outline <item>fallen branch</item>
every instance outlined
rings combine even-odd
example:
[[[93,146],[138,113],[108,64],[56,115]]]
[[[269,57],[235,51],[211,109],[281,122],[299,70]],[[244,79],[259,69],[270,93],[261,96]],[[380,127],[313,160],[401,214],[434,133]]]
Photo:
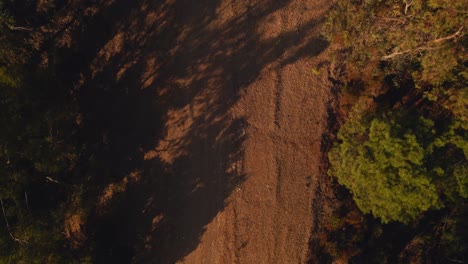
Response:
[[[25,190],[24,194],[25,196],[25,201],[27,209],[30,210],[28,198],[27,192]]]
[[[0,23],[1,21],[6,27],[12,31],[17,31],[30,32],[34,30],[33,28],[24,27],[20,26],[16,26],[12,25],[11,24],[7,22],[2,19],[0,19]]]
[[[9,29],[13,31],[24,31],[22,32],[26,31],[29,32],[34,31],[32,30],[34,29],[25,27],[17,26],[9,26]]]
[[[5,220],[6,226],[10,236],[12,239],[14,241],[20,244],[27,244],[27,241],[25,241],[15,237],[12,233],[10,228],[7,216],[5,210],[4,206],[3,199],[0,198],[0,201],[4,218]]]
[[[59,184],[63,184],[63,183],[48,176],[44,177],[50,182]]]
[[[7,158],[6,165],[10,165],[10,158],[8,154],[7,148],[7,144],[5,144],[4,147],[4,153]]]
[[[7,228],[8,232],[10,230],[9,223],[7,218],[6,213],[4,208],[3,199],[0,198],[1,207],[2,207],[3,214]]]
[[[466,263],[464,261],[456,259],[450,258],[447,259],[449,260],[456,263]]]

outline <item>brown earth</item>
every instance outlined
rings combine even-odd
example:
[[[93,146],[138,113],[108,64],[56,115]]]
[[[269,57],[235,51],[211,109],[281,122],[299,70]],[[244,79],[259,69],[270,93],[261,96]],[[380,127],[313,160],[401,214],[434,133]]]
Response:
[[[319,205],[314,204],[320,177],[321,148],[322,136],[327,126],[327,105],[332,97],[326,71],[328,43],[320,35],[320,26],[332,1],[268,0],[231,0],[213,1],[165,0],[161,1],[109,1],[96,7],[87,32],[80,38],[90,54],[79,58],[76,65],[92,65],[79,76],[82,96],[89,101],[82,105],[83,118],[90,126],[89,131],[103,137],[98,139],[107,147],[102,154],[113,170],[107,174],[122,175],[121,181],[109,186],[122,186],[112,197],[111,187],[103,188],[101,199],[106,206],[95,229],[97,238],[106,237],[106,243],[96,245],[103,252],[99,261],[106,263],[305,263],[309,255],[309,242],[318,224]]]

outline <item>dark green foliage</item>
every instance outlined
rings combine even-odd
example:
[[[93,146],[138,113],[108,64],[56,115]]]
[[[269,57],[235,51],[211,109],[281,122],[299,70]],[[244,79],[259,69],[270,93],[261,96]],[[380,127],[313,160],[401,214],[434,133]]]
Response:
[[[86,257],[82,258],[80,254],[72,256],[65,235],[64,216],[72,205],[72,198],[78,189],[70,184],[79,154],[74,134],[76,130],[75,124],[76,106],[67,87],[62,87],[56,75],[55,64],[48,67],[39,66],[35,58],[36,51],[25,42],[25,28],[16,27],[14,14],[19,10],[5,8],[16,8],[13,1],[0,1],[0,166],[0,198],[1,202],[0,241],[0,263],[71,263],[79,259],[78,263],[86,263]]]
[[[408,131],[391,131],[397,129],[403,129],[393,120],[376,118],[366,123],[361,120],[347,123],[341,130],[338,136],[342,142],[330,152],[330,161],[332,165],[331,173],[337,177],[340,183],[350,189],[359,208],[365,213],[370,213],[382,219],[383,222],[394,221],[408,222],[413,220],[426,210],[439,207],[440,202],[437,193],[436,187],[428,176],[431,172],[424,166],[426,155],[424,147],[418,140],[415,134]]]
[[[344,56],[346,71],[344,78],[349,83],[361,83],[364,87],[361,98],[374,94],[374,98],[379,98],[377,107],[372,110],[359,100],[348,120],[339,133],[340,143],[329,153],[333,169],[329,172],[351,190],[358,206],[366,213],[371,213],[385,222],[392,221],[410,222],[427,210],[439,208],[449,202],[455,202],[461,197],[466,197],[466,170],[468,147],[466,139],[467,123],[466,110],[467,106],[465,56],[465,29],[466,13],[459,11],[467,8],[467,1],[410,1],[406,2],[396,1],[339,1],[331,13],[326,28],[328,36],[338,48],[337,52]],[[366,65],[380,65],[369,70]],[[397,109],[395,114],[390,114],[391,108]]]
[[[467,110],[468,104],[466,59],[468,2],[460,0],[409,1],[343,1],[339,0],[331,11],[324,29],[334,48],[335,60],[342,62],[342,75],[338,76],[343,84],[343,99],[352,98],[353,107],[342,105],[341,109],[347,117],[338,134],[338,141],[328,155],[332,166],[329,173],[350,190],[354,200],[362,212],[370,214],[384,222],[401,222],[421,231],[408,242],[400,257],[400,261],[429,260],[444,263],[449,258],[460,260],[467,248],[466,236],[462,235],[462,230],[466,230],[461,216],[465,215],[468,183],[468,152],[467,133],[468,125]],[[442,226],[444,230],[436,234],[432,232]]]
[[[6,264],[10,261],[17,263],[46,263],[59,263],[59,257],[55,255],[58,250],[63,247],[64,240],[63,231],[63,211],[60,205],[67,202],[62,192],[73,191],[62,183],[68,181],[67,176],[77,160],[76,148],[70,142],[69,135],[73,120],[73,108],[66,96],[58,96],[60,101],[54,99],[56,91],[53,78],[43,71],[32,71],[21,65],[9,65],[13,70],[9,71],[5,68],[0,68],[1,79],[0,84],[0,125],[2,129],[0,133],[0,196],[2,200],[4,212],[2,218],[8,220],[8,227],[5,222],[1,227],[2,231],[0,257]]]
[[[420,117],[411,118],[410,114],[387,113],[373,118],[365,117],[349,120],[341,129],[338,135],[340,142],[335,148],[331,150],[329,155],[332,166],[330,173],[338,178],[339,182],[351,190],[358,207],[365,213],[371,213],[375,216],[381,218],[383,222],[395,221],[408,222],[414,220],[427,210],[440,208],[445,203],[455,202],[466,195],[466,186],[467,174],[462,170],[466,170],[466,142],[463,137],[454,131],[452,125],[443,133],[437,132],[433,121]]]

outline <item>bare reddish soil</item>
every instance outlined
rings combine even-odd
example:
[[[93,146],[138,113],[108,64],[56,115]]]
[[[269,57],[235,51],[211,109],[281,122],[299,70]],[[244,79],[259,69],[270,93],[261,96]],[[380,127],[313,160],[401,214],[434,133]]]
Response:
[[[116,156],[111,160],[117,174],[127,170],[126,176],[104,189],[99,204],[102,217],[96,236],[106,236],[109,241],[107,245],[96,245],[107,252],[102,258],[103,262],[116,260],[126,263],[302,263],[307,261],[309,246],[318,207],[314,203],[320,172],[322,135],[327,127],[327,104],[332,98],[326,69],[328,43],[320,36],[320,27],[331,2],[323,0],[309,1],[292,0],[278,1],[231,0],[213,1],[166,0],[162,1],[111,1],[98,7],[102,10],[91,23],[97,27],[82,38],[84,44],[99,36],[106,40],[86,47],[94,53],[82,61],[83,65],[92,64],[80,77],[84,98],[103,98],[83,106],[85,114],[98,112],[102,115],[92,119],[94,129],[100,130],[109,149],[103,154]],[[108,118],[117,116],[115,123]]]

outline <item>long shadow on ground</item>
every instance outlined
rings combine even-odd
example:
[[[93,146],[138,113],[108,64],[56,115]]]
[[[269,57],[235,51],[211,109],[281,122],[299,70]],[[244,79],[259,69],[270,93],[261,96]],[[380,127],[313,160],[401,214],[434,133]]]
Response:
[[[237,185],[245,179],[241,164],[245,119],[231,117],[229,110],[238,100],[243,90],[256,79],[262,69],[282,57],[283,66],[306,56],[317,56],[329,44],[321,38],[306,38],[307,33],[318,25],[319,21],[311,21],[295,31],[285,33],[272,38],[262,39],[257,30],[260,22],[276,11],[287,6],[290,1],[239,1],[223,5],[223,1],[204,0],[200,1],[131,1],[117,0],[99,3],[79,12],[89,12],[76,31],[76,52],[65,63],[70,63],[62,73],[75,81],[76,91],[80,99],[82,143],[85,147],[82,161],[93,172],[89,175],[96,187],[98,200],[87,231],[94,242],[96,263],[174,263],[181,260],[196,248],[207,226],[219,212],[224,210],[227,198]],[[171,135],[171,127],[182,127],[180,136]],[[221,15],[229,10],[237,10],[230,15]]]

